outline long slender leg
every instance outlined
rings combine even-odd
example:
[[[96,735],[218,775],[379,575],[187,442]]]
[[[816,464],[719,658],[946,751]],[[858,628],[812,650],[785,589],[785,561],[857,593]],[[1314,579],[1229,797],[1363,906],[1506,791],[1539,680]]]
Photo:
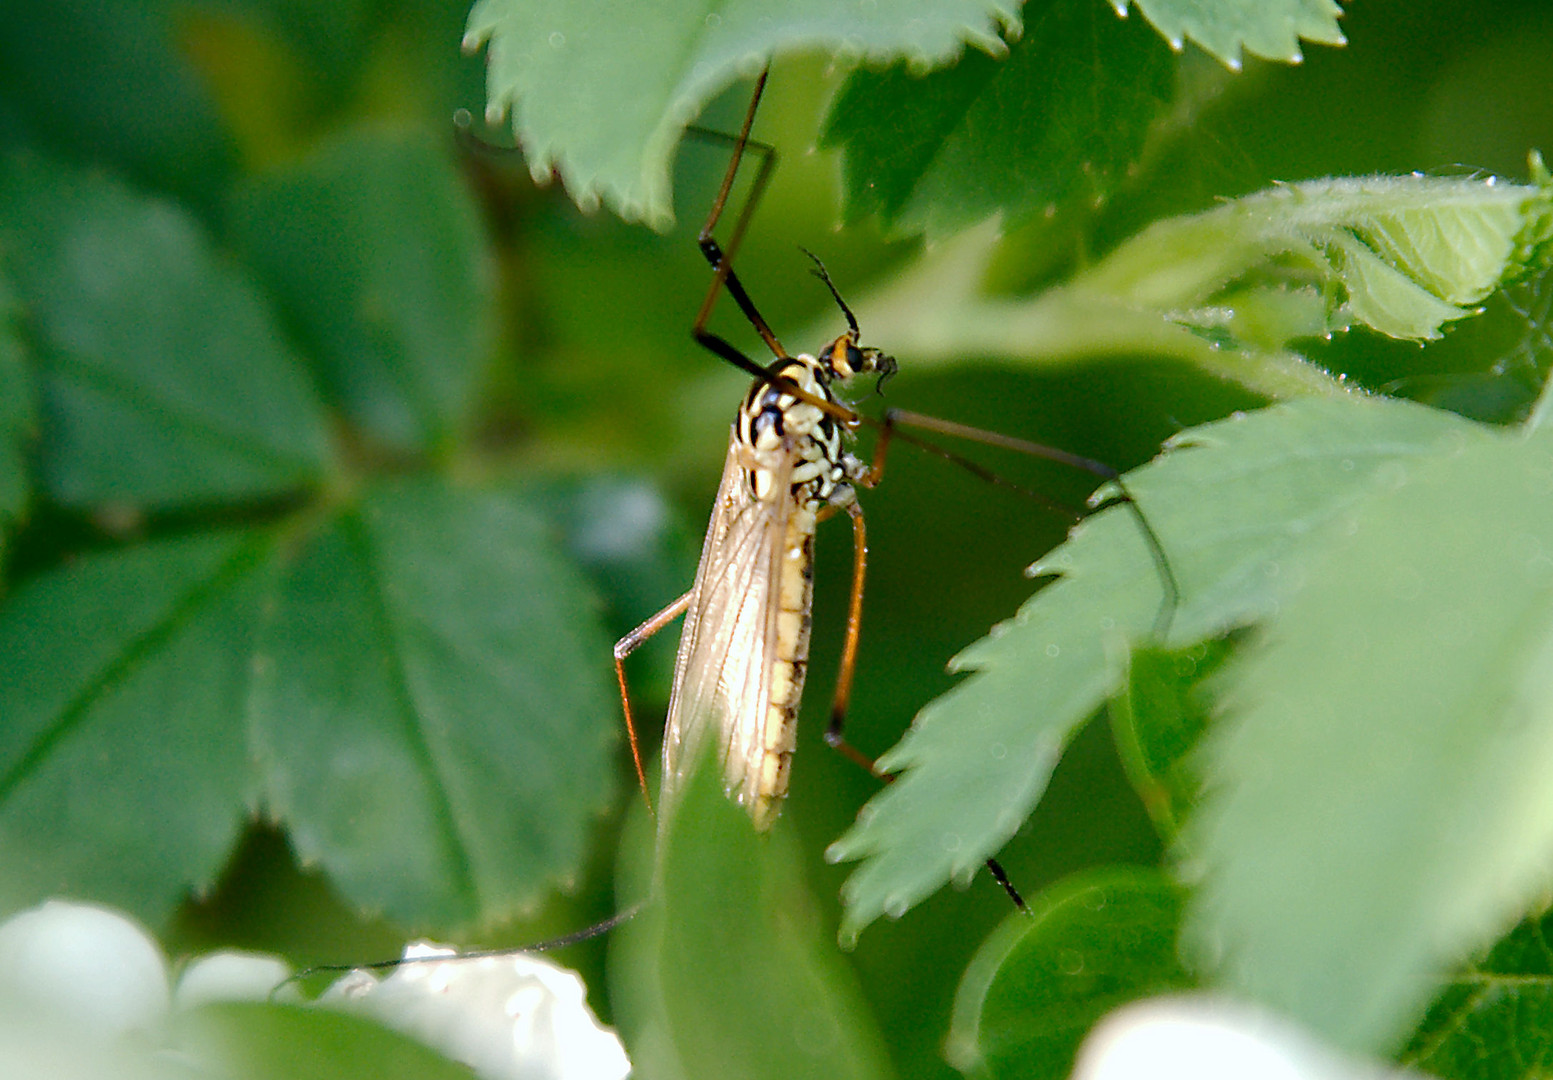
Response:
[[[1053,511],[1079,521],[1082,516],[1032,490],[1012,482],[977,463],[902,430],[905,425],[1012,450],[1091,473],[1110,482],[1118,492],[1112,501],[1125,504],[1140,530],[1162,583],[1163,594],[1153,630],[1156,639],[1166,636],[1180,597],[1180,587],[1156,530],[1126,486],[1119,472],[1104,462],[1019,438],[905,410],[889,409],[880,422],[859,418],[880,430],[871,469],[859,482],[871,488],[882,479],[887,450],[893,438],[897,437],[956,464],[984,481],[1015,490]],[[814,272],[828,288],[847,321],[854,339],[859,333],[857,320],[816,255],[805,252],[815,264]]]
[[[1115,487],[1117,494],[1111,501],[1125,505],[1139,528],[1161,581],[1163,596],[1153,629],[1155,638],[1162,638],[1167,634],[1181,595],[1179,584],[1158,534],[1116,469],[1100,461],[1023,439],[913,412],[890,409],[880,424],[880,441],[876,446],[873,466],[863,483],[870,486],[877,483],[883,473],[884,451],[892,438],[898,438],[959,464],[984,480],[1018,490],[1046,506],[1070,515],[1071,511],[1055,504],[1034,492],[1010,482],[973,462],[902,430],[904,425],[1011,450],[1088,472],[1106,480]]]
[[[845,740],[843,731],[854,679],[860,632],[867,554],[866,528],[862,511],[854,502],[844,505],[853,522],[854,544],[853,580],[850,594],[844,644],[825,739],[829,746],[885,783],[893,782],[894,776],[879,771],[874,760]],[[1028,911],[1022,897],[996,859],[987,859],[986,866],[992,876],[1019,910]]]
[[[747,293],[733,268],[733,261],[776,166],[777,155],[774,146],[748,138],[765,77],[763,73],[759,82],[740,134],[736,136],[706,128],[689,127],[685,133],[733,146],[728,170],[708,218],[698,235],[698,246],[714,271],[713,280],[693,326],[693,335],[706,346],[702,336],[720,290],[725,284],[747,319],[778,358],[786,357],[785,351]],[[760,155],[760,165],[727,244],[721,246],[712,233],[721,216],[742,156],[746,151]],[[712,348],[720,356],[727,357],[722,351]]]
[[[747,200],[747,204],[736,221],[727,249],[727,258],[731,261],[743,239],[753,215],[752,207],[757,204],[774,170],[777,153],[773,145],[746,136],[741,140],[741,136],[693,125],[685,128],[685,134],[723,144],[738,150],[742,146],[744,152],[761,155],[761,163]],[[698,237],[711,235],[712,225],[704,225]],[[724,185],[732,189],[725,174]],[[719,207],[714,209],[714,213],[721,212]]]
[[[1141,532],[1162,584],[1163,594],[1153,630],[1156,639],[1166,636],[1180,597],[1179,585],[1155,528],[1127,488],[1119,472],[1104,462],[1027,440],[904,410],[890,409],[880,422],[858,417],[856,422],[869,424],[880,430],[871,469],[859,482],[871,488],[881,480],[887,451],[892,439],[898,437],[958,465],[986,482],[1013,489],[1057,514],[1079,521],[1082,516],[1030,489],[1014,483],[971,460],[903,430],[905,425],[1027,454],[1090,473],[1111,482],[1118,494],[1107,501],[1125,503]],[[819,258],[804,250],[815,265],[813,272],[827,287],[847,322],[854,342],[859,335],[859,324]]]
[[[687,592],[672,603],[645,621],[617,642],[613,650],[615,667],[634,765],[642,792],[650,812],[652,806],[631,705],[624,664],[627,657],[666,625],[685,613],[689,606],[693,591]]]
[[[850,703],[858,650],[867,558],[866,527],[861,509],[854,502],[844,505],[853,522],[854,552],[853,577],[843,646],[825,739],[827,744],[855,763],[877,776],[873,761],[843,738],[845,715]]]
[[[760,74],[740,132],[736,137],[696,128],[700,134],[731,142],[734,149],[716,199],[698,236],[698,246],[715,273],[692,329],[692,336],[702,347],[756,378],[772,384],[853,427],[860,421],[856,413],[834,402],[812,396],[775,370],[775,365],[763,367],[719,335],[705,329],[720,290],[725,287],[745,317],[779,362],[790,356],[754,304],[731,264],[776,165],[775,148],[749,138],[769,69]],[[722,216],[745,151],[752,150],[761,154],[761,163],[733,229],[726,248],[712,235]]]
[[[888,410],[882,420],[863,418],[864,423],[877,429],[879,433],[870,470],[859,482],[866,487],[876,486],[882,479],[888,449],[894,440],[898,439],[947,460],[984,481],[1016,492],[1056,515],[1068,517],[1075,523],[1082,519],[1082,515],[1032,489],[1014,482],[972,460],[913,434],[899,425],[904,422],[897,419],[897,410]]]
[[[811,395],[777,372],[775,363],[769,367],[760,365],[721,336],[705,329],[720,290],[725,286],[748,321],[779,362],[790,356],[749,297],[731,264],[776,165],[775,148],[749,138],[769,69],[760,74],[739,134],[734,136],[697,128],[697,134],[731,143],[734,149],[713,206],[698,236],[698,245],[715,273],[692,329],[693,339],[705,349],[755,378],[771,384],[854,428],[859,422],[858,414],[837,403]],[[712,235],[724,211],[746,150],[760,153],[761,164],[725,248]],[[855,331],[855,321],[842,303]]]
[[[707,219],[698,236],[698,245],[714,272],[712,282],[693,327],[693,335],[700,341],[720,289],[725,285],[745,316],[776,357],[785,358],[787,353],[753,303],[732,268],[732,261],[775,165],[775,152],[764,153],[761,166],[735,226],[726,251],[715,238],[713,232],[723,213],[745,151],[749,144],[749,136],[768,75],[769,68],[760,74],[721,186]]]
[[[461,951],[451,955],[405,956],[365,962],[335,963],[311,965],[287,977],[269,991],[268,1000],[276,1001],[283,990],[319,974],[348,972],[360,970],[378,971],[441,963],[452,963],[490,958],[509,958],[519,952],[546,952],[568,947],[599,937],[635,917],[645,907],[645,902],[639,901],[599,922],[571,933],[517,947]]]

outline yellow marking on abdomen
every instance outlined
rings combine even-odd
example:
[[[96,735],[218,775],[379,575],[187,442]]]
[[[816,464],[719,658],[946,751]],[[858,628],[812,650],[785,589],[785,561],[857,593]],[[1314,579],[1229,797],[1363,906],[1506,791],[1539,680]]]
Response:
[[[796,508],[790,516],[778,570],[780,577],[778,588],[779,608],[775,618],[775,638],[761,760],[752,814],[759,828],[769,823],[788,787],[788,761],[795,746],[797,714],[802,692],[809,646],[812,591],[811,572],[815,514],[806,508]]]

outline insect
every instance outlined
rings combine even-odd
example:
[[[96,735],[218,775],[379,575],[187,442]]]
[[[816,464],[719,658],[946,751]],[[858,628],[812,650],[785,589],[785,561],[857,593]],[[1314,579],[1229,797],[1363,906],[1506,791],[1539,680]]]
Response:
[[[646,786],[622,663],[650,635],[681,615],[685,616],[664,739],[660,816],[666,820],[686,773],[715,735],[728,793],[747,809],[758,830],[770,827],[786,793],[798,711],[808,663],[814,536],[818,521],[842,509],[853,518],[856,582],[844,655],[855,655],[866,541],[854,488],[876,484],[879,472],[845,448],[859,417],[836,396],[834,384],[865,374],[884,380],[897,370],[893,357],[861,344],[859,326],[816,259],[817,270],[846,315],[848,329],[816,354],[788,355],[749,299],[732,268],[732,258],[773,160],[768,149],[750,198],[725,251],[712,235],[734,182],[766,77],[761,74],[721,188],[698,239],[715,278],[692,331],[698,343],[756,376],[734,420],[723,471],[694,584],[688,592],[621,640],[615,648],[616,665],[638,776]],[[725,286],[777,359],[762,369],[705,326],[718,293]],[[843,661],[843,682],[850,682],[851,663]]]
[[[846,330],[814,355],[787,353],[748,296],[731,263],[774,161],[769,148],[749,141],[750,132],[766,76],[760,75],[739,135],[703,132],[734,147],[731,161],[698,242],[713,271],[713,282],[692,329],[697,342],[755,379],[738,408],[696,577],[690,590],[616,643],[614,659],[636,769],[644,794],[647,786],[624,669],[625,658],[676,618],[685,617],[664,740],[659,826],[663,829],[692,768],[715,739],[726,788],[761,830],[773,824],[786,793],[798,709],[807,670],[814,534],[820,520],[845,511],[854,525],[854,560],[846,630],[825,741],[884,781],[869,758],[842,737],[859,642],[866,557],[866,531],[855,489],[879,483],[889,443],[898,437],[945,457],[987,481],[1008,484],[977,464],[906,432],[903,424],[1015,450],[1069,465],[1121,483],[1115,471],[1095,461],[1008,436],[896,410],[873,422],[841,400],[836,385],[858,375],[883,381],[896,371],[895,359],[862,343],[858,322],[817,259],[815,269],[845,318]],[[776,359],[763,367],[706,328],[714,302],[725,287]],[[725,248],[713,236],[747,146],[767,153]],[[1147,520],[1121,488],[1160,571],[1165,594],[1157,633],[1174,607],[1178,590],[1162,546]],[[548,951],[597,937],[633,919],[647,904],[643,900],[582,931],[527,946],[531,951]],[[848,450],[852,432],[870,422],[880,431],[870,463]],[[320,965],[291,978],[361,967],[394,968],[413,961],[396,958],[371,964]],[[1017,905],[1024,904],[997,861],[988,859],[988,869]],[[462,959],[506,955],[508,949],[459,954]]]
[[[882,476],[885,451],[893,437],[903,438],[959,462],[987,479],[999,479],[970,462],[900,431],[906,423],[969,439],[1010,447],[1095,472],[1119,484],[1117,473],[1099,462],[972,428],[897,411],[886,414],[871,464],[848,450],[853,432],[866,421],[837,395],[837,384],[868,374],[881,383],[897,370],[893,357],[861,343],[858,322],[817,259],[814,273],[824,282],[845,318],[847,329],[815,354],[789,354],[761,316],[732,268],[732,259],[772,166],[772,150],[748,139],[767,74],[760,74],[723,182],[698,241],[714,277],[692,331],[697,343],[755,377],[732,424],[727,456],[692,589],[616,643],[615,663],[638,779],[647,788],[624,669],[624,658],[675,618],[684,617],[663,746],[660,824],[668,819],[687,775],[715,737],[726,790],[750,815],[757,829],[769,828],[787,791],[798,709],[808,664],[814,535],[818,521],[842,511],[851,517],[854,536],[853,582],[841,662],[825,741],[877,775],[873,762],[842,737],[859,638],[867,535],[855,489],[874,486]],[[725,287],[776,359],[763,367],[705,327],[714,304]],[[725,250],[713,236],[747,146],[766,155]],[[1175,584],[1157,537],[1141,512],[1135,512],[1166,582],[1167,602],[1173,607]],[[996,879],[1019,901],[999,867],[988,863]]]

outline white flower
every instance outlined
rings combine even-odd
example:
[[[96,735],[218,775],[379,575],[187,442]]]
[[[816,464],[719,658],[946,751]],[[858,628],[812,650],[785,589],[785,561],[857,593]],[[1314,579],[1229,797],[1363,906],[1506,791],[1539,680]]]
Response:
[[[130,1031],[151,1029],[161,1022],[169,1005],[167,966],[159,947],[140,926],[118,912],[95,906],[52,900],[0,923],[0,1000],[8,1015],[58,1022],[93,1038],[111,1039]]]
[[[1325,1045],[1290,1022],[1253,1007],[1206,997],[1184,995],[1137,1002],[1112,1012],[1090,1033],[1080,1050],[1071,1080],[1352,1080],[1428,1080],[1419,1073],[1399,1071],[1379,1063],[1352,1059]]]
[[[371,1017],[440,1050],[490,1080],[623,1080],[632,1070],[618,1037],[598,1023],[586,1003],[586,989],[579,976],[541,957],[525,953],[460,959],[452,950],[420,942],[405,949],[406,963],[381,982],[365,971],[354,972],[334,984],[319,1002]]]
[[[167,962],[153,937],[125,915],[102,907],[54,900],[0,923],[0,1076],[8,1080],[182,1080],[206,1072],[217,1075],[233,1071],[180,1047],[170,1017],[219,1001],[300,1001],[294,987],[281,987],[291,970],[277,957],[221,951],[186,966],[174,990],[170,988]],[[416,1039],[469,1066],[485,1080],[623,1080],[631,1068],[617,1036],[600,1025],[586,1005],[584,986],[577,975],[532,954],[512,954],[501,957],[409,963],[381,982],[364,972],[353,972],[331,987],[317,1005],[368,1017]],[[429,947],[411,946],[406,957],[426,956]]]

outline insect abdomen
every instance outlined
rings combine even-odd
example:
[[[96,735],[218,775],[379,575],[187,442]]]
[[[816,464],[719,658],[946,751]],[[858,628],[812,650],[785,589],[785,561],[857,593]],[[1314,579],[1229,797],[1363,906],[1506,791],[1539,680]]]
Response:
[[[775,817],[788,787],[790,764],[795,745],[797,719],[807,667],[811,625],[814,513],[804,509],[791,514],[782,552],[774,649],[768,697],[764,752],[750,813],[758,829],[768,828]]]

